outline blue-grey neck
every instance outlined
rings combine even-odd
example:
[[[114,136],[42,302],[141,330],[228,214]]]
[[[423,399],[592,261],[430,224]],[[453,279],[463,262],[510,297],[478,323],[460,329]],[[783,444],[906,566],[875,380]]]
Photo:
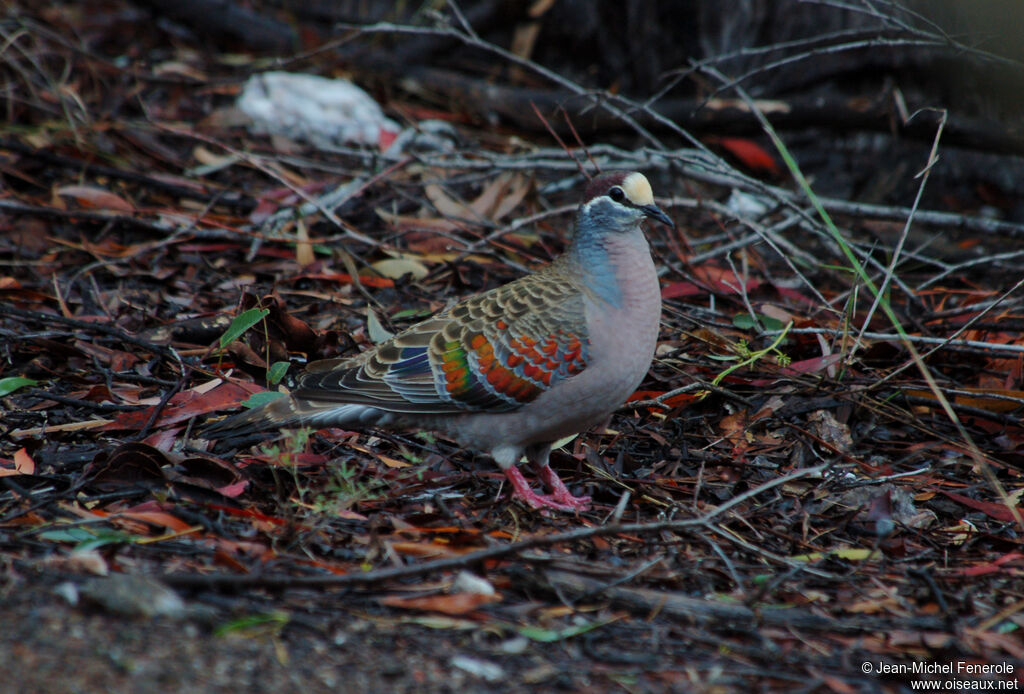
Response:
[[[620,307],[622,303],[622,293],[617,275],[615,262],[609,251],[607,242],[611,234],[622,233],[618,231],[623,220],[597,219],[593,214],[584,214],[582,210],[577,217],[575,233],[567,253],[578,266],[585,286],[604,301],[615,307]]]

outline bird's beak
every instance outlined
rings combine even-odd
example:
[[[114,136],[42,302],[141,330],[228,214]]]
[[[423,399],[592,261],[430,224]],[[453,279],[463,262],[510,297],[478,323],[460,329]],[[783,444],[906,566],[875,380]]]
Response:
[[[645,216],[649,217],[661,222],[671,228],[675,227],[674,223],[670,217],[656,205],[652,203],[653,204],[642,205],[637,208],[643,212]]]

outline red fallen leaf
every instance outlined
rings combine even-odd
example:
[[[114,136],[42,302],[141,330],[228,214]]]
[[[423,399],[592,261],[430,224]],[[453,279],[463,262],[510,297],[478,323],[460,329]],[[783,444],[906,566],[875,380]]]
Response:
[[[344,284],[353,284],[353,277],[347,273],[314,272],[316,273],[301,273],[288,277],[283,281],[296,281],[302,279],[317,279],[338,282]],[[394,281],[388,278],[368,276],[359,276],[359,282],[365,286],[376,288],[389,288],[394,286]]]
[[[456,123],[471,124],[472,120],[467,114],[457,113],[446,110],[432,108],[409,103],[402,103],[389,98],[388,109],[393,109],[402,115],[407,121],[438,120]]]
[[[381,604],[394,607],[432,611],[454,616],[467,614],[488,603],[501,601],[500,596],[480,593],[463,592],[449,595],[437,595],[421,597],[411,597],[391,596],[380,599]]]
[[[754,142],[744,138],[728,137],[707,138],[708,143],[717,145],[734,157],[742,164],[755,173],[766,174],[773,176],[779,176],[781,171],[773,156],[761,146]]]
[[[208,392],[200,394],[193,390],[176,394],[165,407],[155,425],[159,427],[171,426],[199,415],[233,407],[246,400],[254,393],[262,391],[262,388],[254,384],[235,382],[225,382]],[[118,413],[110,423],[97,428],[98,431],[119,430],[138,430],[145,426],[153,412],[155,406],[138,411]]]
[[[13,460],[0,459],[0,463],[13,465],[13,469],[9,467],[0,467],[0,477],[20,475],[33,475],[35,472],[35,463],[24,447],[15,452]]]
[[[304,465],[326,465],[329,461],[329,457],[321,454],[310,452],[301,452],[293,457],[297,464]]]
[[[85,185],[67,185],[59,188],[54,192],[58,195],[73,198],[81,207],[89,209],[101,209],[127,213],[135,212],[135,207],[127,200],[101,187]]]
[[[288,260],[294,260],[295,256],[295,247],[289,247],[273,246],[265,244],[257,251],[257,255],[263,257],[267,257]]]
[[[300,452],[291,456],[288,464],[297,467],[323,467],[329,461],[328,457],[321,454],[309,452]],[[250,465],[258,465],[262,466],[279,464],[279,456],[270,454],[251,454],[249,455],[239,455],[235,457],[235,463],[243,467]]]
[[[627,402],[632,402],[655,398],[663,395],[666,391],[637,390],[627,398]]]
[[[96,429],[99,431],[106,431],[129,430],[134,431],[141,430],[149,421],[153,408],[146,408],[148,409],[137,411],[120,413],[115,416],[114,420]]]
[[[119,401],[106,385],[100,384],[94,385],[84,392],[79,392],[74,395],[81,400],[96,402],[109,402],[113,403]]]
[[[412,556],[432,558],[458,556],[472,550],[459,551],[441,542],[429,542],[398,541],[390,543],[390,548],[399,554]]]
[[[142,442],[164,452],[170,452],[178,442],[178,437],[182,430],[182,427],[172,427],[158,430],[146,437]]]
[[[180,251],[185,252],[214,253],[221,253],[236,250],[243,248],[242,244],[230,242],[222,242],[218,243],[195,243],[181,244],[177,247]]]
[[[1024,560],[1024,554],[1017,552],[1011,552],[1000,557],[994,561],[965,568],[953,571],[952,574],[967,576],[976,576],[989,574],[999,572],[1004,564],[1020,560]]]
[[[281,187],[265,191],[259,197],[256,208],[250,213],[249,221],[255,224],[261,223],[283,206],[292,206],[300,202],[301,198],[295,191],[288,187]],[[297,189],[309,195],[313,196],[326,187],[326,181],[304,183]]]
[[[996,520],[1004,522],[1012,522],[1015,520],[1009,508],[1005,504],[998,503],[979,501],[963,495],[943,490],[938,490],[949,498],[971,508],[982,512]]]
[[[12,286],[3,286],[4,281],[11,278],[0,278],[0,296],[5,300],[16,300],[41,304],[48,304],[54,297],[38,291]]]
[[[295,558],[295,564],[299,566],[306,566],[319,568],[335,575],[348,575],[351,571],[351,566],[341,566],[324,561],[312,559],[301,559]]]
[[[719,294],[739,294],[741,289],[750,292],[761,286],[762,282],[756,279],[749,278],[744,281],[739,280],[731,271],[718,268],[707,267],[698,269],[694,274],[703,282],[704,287],[692,282],[684,281],[671,284],[662,289],[662,298],[664,299],[705,294],[710,291]]]
[[[15,452],[14,457],[15,469],[22,474],[31,475],[35,473],[36,465],[32,457],[27,452],[25,448],[21,448]]]
[[[705,264],[692,270],[696,280],[703,283],[716,293],[725,294],[739,294],[741,289],[751,292],[761,286],[762,281],[754,278],[749,278],[742,280],[731,270],[710,264]]]
[[[842,355],[838,354],[826,355],[792,363],[786,367],[779,367],[778,371],[779,375],[788,375],[792,376],[819,372],[842,360]],[[773,384],[777,382],[777,378],[759,378],[746,381],[747,385],[755,387],[764,387]]]
[[[255,541],[235,541],[220,537],[211,537],[206,539],[218,550],[230,555],[243,555],[260,562],[267,562],[279,558],[276,552],[264,543]],[[252,569],[246,568],[246,572]]]
[[[250,518],[275,525],[283,526],[289,524],[289,521],[268,515],[252,509],[242,509],[220,504],[208,504],[208,508],[223,512],[230,515]]]
[[[379,131],[378,140],[378,146],[381,151],[386,150],[394,142],[399,133],[381,128]]]
[[[671,408],[680,406],[691,403],[697,399],[697,395],[690,393],[682,393],[663,400],[664,405]],[[654,391],[640,390],[633,393],[627,400],[627,402],[633,402],[652,399],[665,395],[665,391]]]
[[[779,295],[790,300],[798,304],[803,304],[809,306],[816,306],[817,302],[815,299],[811,298],[796,290],[775,284],[773,286]]]
[[[813,373],[817,373],[843,360],[843,355],[839,354],[830,354],[790,363],[787,367],[780,368],[779,373],[786,375],[796,375]]]
[[[143,522],[152,525],[164,527],[174,532],[183,532],[192,528],[192,526],[176,517],[164,511],[142,511],[138,512],[126,511],[113,514],[119,517]]]
[[[441,255],[459,250],[463,250],[467,248],[466,244],[451,236],[428,232],[409,231],[402,235],[402,239],[408,251],[420,256]],[[512,234],[505,236],[506,242]]]
[[[456,526],[423,527],[409,524],[395,528],[396,532],[403,534],[424,534],[433,535],[456,534],[465,534],[471,536],[478,536],[481,532],[475,528],[463,528]]]
[[[160,512],[164,511],[164,505],[159,501],[155,499],[150,499],[123,509],[124,512],[137,513]],[[115,514],[120,512],[116,511],[110,513]]]
[[[688,281],[681,281],[670,284],[663,288],[661,293],[662,299],[667,299],[688,296],[700,295],[705,291],[693,283]]]
[[[75,346],[84,353],[94,357],[102,363],[108,364],[111,370],[117,372],[124,371],[141,361],[140,357],[130,353],[105,347],[81,340],[75,340]]]
[[[231,498],[235,498],[244,492],[248,484],[248,480],[241,480],[235,483],[216,488],[216,491],[226,497]]]
[[[244,564],[231,556],[228,552],[223,549],[217,549],[214,554],[213,559],[214,564],[224,566],[239,574],[244,574],[249,573],[249,568]]]

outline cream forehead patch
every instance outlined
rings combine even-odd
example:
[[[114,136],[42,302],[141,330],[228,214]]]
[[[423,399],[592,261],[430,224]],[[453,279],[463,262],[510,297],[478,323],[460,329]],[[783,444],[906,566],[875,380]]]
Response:
[[[630,201],[636,205],[648,205],[654,203],[653,191],[646,177],[642,174],[638,172],[634,172],[625,177],[621,185],[621,187]]]

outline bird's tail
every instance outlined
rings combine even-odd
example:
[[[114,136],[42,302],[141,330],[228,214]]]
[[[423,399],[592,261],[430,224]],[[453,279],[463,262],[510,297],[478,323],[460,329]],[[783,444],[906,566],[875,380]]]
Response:
[[[370,425],[381,424],[387,414],[374,407],[360,404],[317,402],[283,395],[265,404],[231,416],[204,428],[198,436],[211,441],[237,439],[263,433],[271,433],[281,428],[304,426],[319,428],[334,426],[342,427],[355,424]]]

